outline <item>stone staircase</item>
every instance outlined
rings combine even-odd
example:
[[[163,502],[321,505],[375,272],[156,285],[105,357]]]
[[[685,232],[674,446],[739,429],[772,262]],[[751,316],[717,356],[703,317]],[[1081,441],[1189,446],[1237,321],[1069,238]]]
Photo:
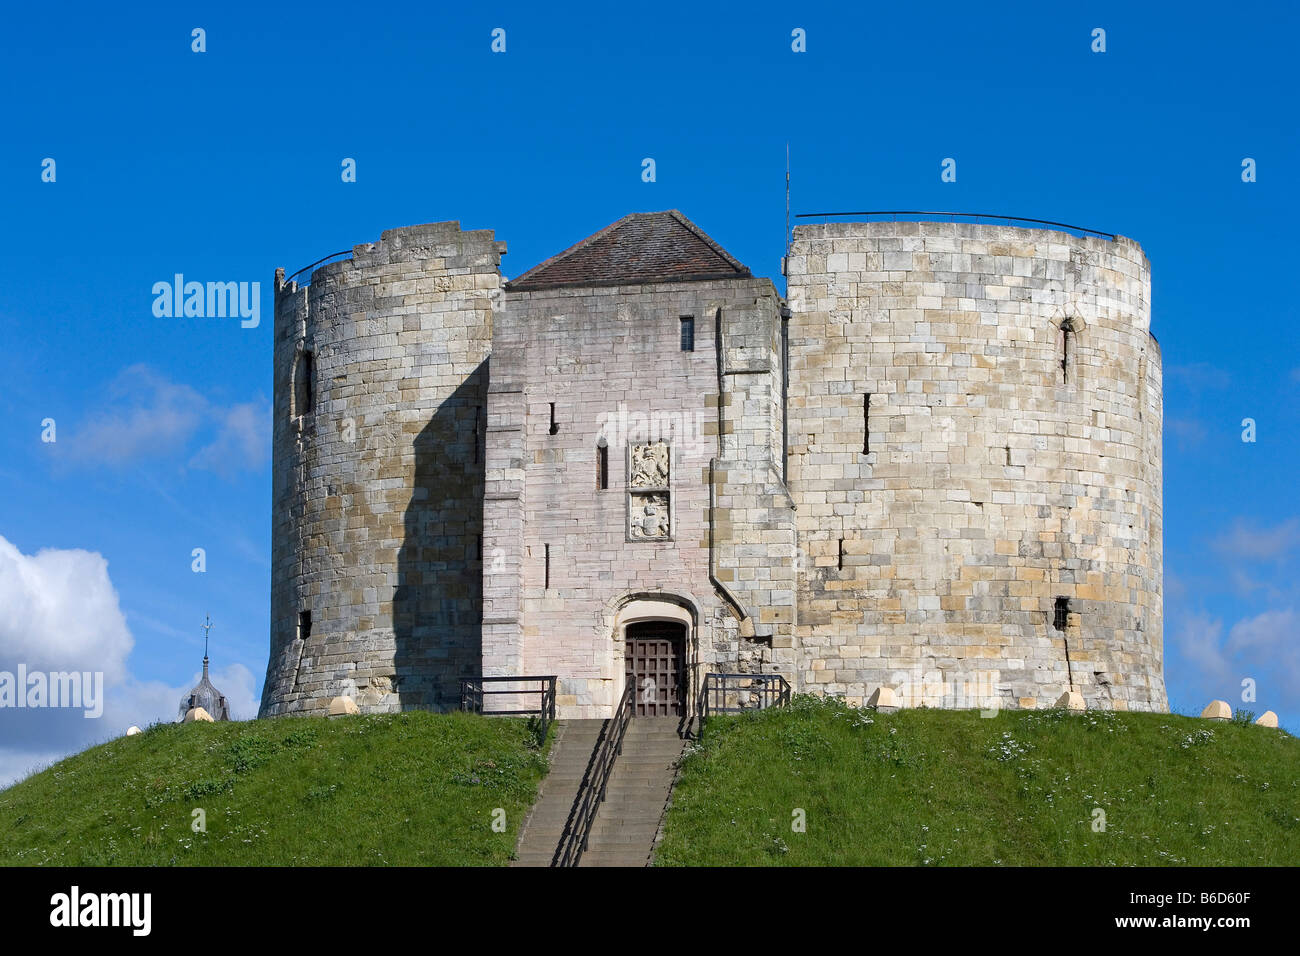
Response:
[[[616,759],[606,790],[606,799],[596,814],[586,852],[581,856],[580,866],[648,866],[675,777],[675,764],[686,743],[678,734],[679,718],[635,718],[630,720],[623,744],[622,754]],[[541,795],[523,826],[513,866],[551,866],[605,720],[566,720],[557,722],[557,735],[551,758],[551,769],[541,786]]]
[[[650,865],[655,843],[675,778],[675,764],[687,742],[678,735],[679,717],[636,717],[631,720],[624,739],[623,750],[614,765],[606,791],[606,799],[596,815],[586,850],[578,861],[580,866],[644,867]]]
[[[600,719],[556,721],[556,735],[550,756],[550,770],[539,786],[539,797],[522,827],[512,866],[551,866],[575,801],[578,789],[586,772],[605,721]]]

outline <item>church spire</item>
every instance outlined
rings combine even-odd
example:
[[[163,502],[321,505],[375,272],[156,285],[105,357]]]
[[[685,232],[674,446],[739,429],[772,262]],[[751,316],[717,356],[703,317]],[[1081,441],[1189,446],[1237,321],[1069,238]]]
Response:
[[[182,720],[190,709],[202,708],[216,721],[230,720],[228,701],[211,682],[209,676],[209,658],[208,654],[211,623],[210,615],[205,615],[204,630],[204,654],[202,662],[202,676],[198,684],[182,699],[178,719]]]

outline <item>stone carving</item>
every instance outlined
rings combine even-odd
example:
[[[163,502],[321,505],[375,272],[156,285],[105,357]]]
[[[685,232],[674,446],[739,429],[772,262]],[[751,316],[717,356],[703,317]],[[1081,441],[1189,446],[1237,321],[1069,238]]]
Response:
[[[632,495],[630,512],[629,535],[634,540],[657,539],[667,539],[670,533],[670,519],[668,495],[664,493],[638,493]]]
[[[629,451],[629,537],[634,540],[666,539],[671,536],[669,489],[670,450],[666,441],[654,441],[649,443],[631,444]]]
[[[630,455],[629,485],[633,488],[667,488],[669,484],[669,446],[664,440],[649,443],[632,445]]]

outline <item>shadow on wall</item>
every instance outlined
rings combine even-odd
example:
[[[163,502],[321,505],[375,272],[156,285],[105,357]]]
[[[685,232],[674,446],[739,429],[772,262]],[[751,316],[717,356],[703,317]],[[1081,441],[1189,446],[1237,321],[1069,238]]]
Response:
[[[485,360],[440,406],[414,439],[415,483],[404,520],[404,538],[398,554],[398,582],[392,608],[395,642],[393,690],[398,693],[402,709],[454,709],[459,706],[459,677],[481,672],[482,575],[480,550],[483,517],[485,404],[489,362]]]

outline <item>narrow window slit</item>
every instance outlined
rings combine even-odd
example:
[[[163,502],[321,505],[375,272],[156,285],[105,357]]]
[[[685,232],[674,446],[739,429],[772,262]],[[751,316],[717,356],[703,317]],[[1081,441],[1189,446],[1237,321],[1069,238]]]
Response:
[[[473,463],[478,464],[480,459],[479,443],[481,414],[481,407],[476,405],[474,415],[473,438]]]
[[[1074,331],[1073,321],[1067,317],[1061,324],[1062,341],[1061,346],[1061,359],[1060,363],[1062,371],[1062,380],[1064,384],[1069,381],[1069,360],[1071,336]]]
[[[1064,632],[1067,628],[1069,611],[1069,601],[1068,597],[1058,597],[1055,599],[1054,610],[1053,625],[1056,630]]]
[[[864,433],[863,442],[863,455],[870,454],[870,403],[871,393],[864,393],[863,398],[863,429]]]
[[[544,545],[544,590],[550,590],[550,544]]]
[[[603,443],[597,446],[597,490],[608,490],[608,446]]]
[[[843,569],[844,555],[844,538],[839,538],[838,545],[837,567],[840,571]]]
[[[558,424],[556,420],[555,402],[549,403],[550,413],[550,419],[549,434],[554,435],[558,433]]]
[[[294,398],[294,416],[302,416],[313,413],[314,407],[314,353],[310,350],[305,350],[300,353],[298,361]]]

